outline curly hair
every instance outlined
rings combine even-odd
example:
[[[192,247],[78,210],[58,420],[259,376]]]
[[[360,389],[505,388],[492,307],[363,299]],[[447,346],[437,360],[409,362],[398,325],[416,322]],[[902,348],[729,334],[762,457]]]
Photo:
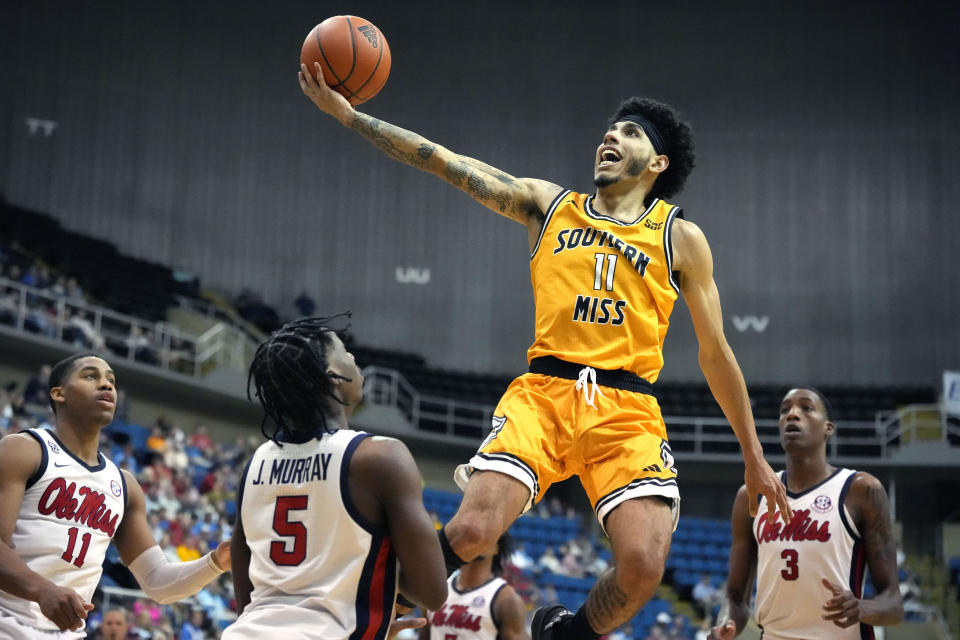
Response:
[[[284,325],[260,344],[254,356],[249,370],[247,391],[248,399],[252,399],[250,388],[252,382],[255,389],[254,394],[265,411],[260,425],[263,435],[279,444],[278,433],[282,432],[306,435],[318,435],[335,431],[328,426],[328,413],[335,404],[346,405],[335,393],[336,381],[347,379],[328,372],[328,352],[333,343],[332,334],[341,332],[329,327],[330,321],[343,316],[349,317],[349,313],[324,318],[314,317],[301,319]]]
[[[623,101],[607,124],[611,125],[629,115],[640,115],[654,124],[667,140],[667,149],[665,154],[669,159],[669,167],[658,176],[647,198],[648,202],[655,198],[668,198],[682,191],[686,181],[695,164],[693,132],[691,125],[680,119],[679,111],[668,105],[648,98],[631,97]]]

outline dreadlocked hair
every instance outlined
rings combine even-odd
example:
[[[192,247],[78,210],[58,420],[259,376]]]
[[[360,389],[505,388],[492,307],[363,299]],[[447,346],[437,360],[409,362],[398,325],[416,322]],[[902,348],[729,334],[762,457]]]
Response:
[[[247,389],[248,399],[252,399],[251,392],[251,380],[255,389],[254,394],[265,411],[260,426],[265,437],[279,444],[278,432],[306,435],[319,435],[336,431],[328,426],[327,412],[335,404],[346,405],[335,393],[336,379],[347,380],[341,376],[329,373],[327,353],[332,344],[332,334],[340,332],[330,327],[331,321],[343,317],[350,317],[350,312],[327,317],[308,317],[286,324],[272,334],[257,348],[249,370]]]

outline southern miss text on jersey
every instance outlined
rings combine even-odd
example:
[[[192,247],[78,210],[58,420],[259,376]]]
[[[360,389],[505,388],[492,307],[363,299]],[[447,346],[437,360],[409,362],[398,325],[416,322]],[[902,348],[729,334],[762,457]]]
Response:
[[[531,258],[531,274],[536,312],[535,339],[528,352],[528,359],[550,356],[600,369],[622,369],[654,383],[663,365],[662,346],[679,289],[672,277],[671,231],[674,221],[681,213],[678,207],[656,198],[632,223],[624,223],[596,212],[592,206],[594,197],[565,190],[556,198],[547,212],[542,232]]]

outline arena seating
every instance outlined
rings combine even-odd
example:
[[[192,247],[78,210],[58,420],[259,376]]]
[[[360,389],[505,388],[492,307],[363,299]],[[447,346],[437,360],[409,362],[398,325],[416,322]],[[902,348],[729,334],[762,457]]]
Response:
[[[0,239],[9,246],[15,245],[39,258],[62,273],[76,278],[90,298],[101,305],[119,312],[154,321],[166,319],[166,309],[175,304],[175,295],[194,297],[198,294],[196,279],[184,281],[175,277],[170,268],[121,254],[113,244],[64,229],[57,221],[50,217],[15,207],[0,201]]]
[[[512,380],[512,376],[471,373],[430,368],[422,358],[416,355],[354,345],[352,349],[361,367],[372,365],[394,369],[401,373],[411,385],[423,394],[476,403],[495,405]],[[877,411],[889,411],[908,404],[931,403],[936,401],[936,390],[931,387],[864,387],[827,385],[820,389],[831,399],[837,420],[873,422]],[[722,417],[722,413],[705,383],[659,382],[656,386],[658,401],[665,416]],[[785,389],[783,385],[766,385],[750,384],[749,389],[756,418],[778,418],[778,408]]]

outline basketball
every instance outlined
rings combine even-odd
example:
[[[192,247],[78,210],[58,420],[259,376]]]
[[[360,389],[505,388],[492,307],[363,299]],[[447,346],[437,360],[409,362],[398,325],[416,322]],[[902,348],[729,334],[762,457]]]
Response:
[[[301,52],[301,61],[312,75],[316,73],[314,62],[319,62],[328,85],[346,98],[353,105],[359,105],[374,97],[385,86],[391,67],[391,55],[387,41],[382,32],[368,20],[356,16],[340,15],[328,18],[313,28],[305,39]]]

